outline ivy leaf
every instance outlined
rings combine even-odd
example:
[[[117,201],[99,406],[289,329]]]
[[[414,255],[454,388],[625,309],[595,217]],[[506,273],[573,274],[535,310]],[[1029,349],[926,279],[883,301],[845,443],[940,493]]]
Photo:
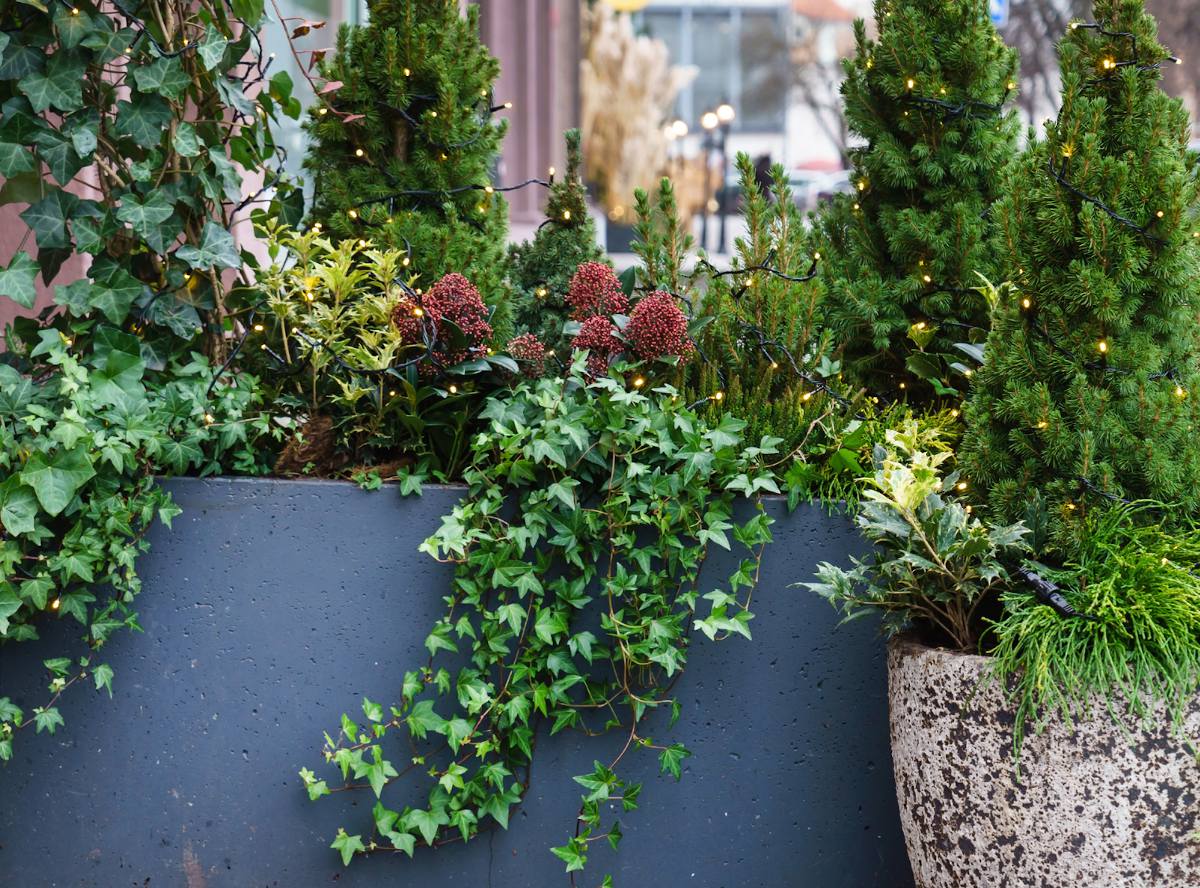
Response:
[[[129,48],[135,36],[135,32],[129,28],[122,28],[113,30],[106,27],[102,29],[96,27],[88,33],[81,42],[82,46],[91,50],[96,54],[93,61],[98,64],[105,64],[126,52]],[[104,19],[106,26],[109,20]]]
[[[11,536],[32,533],[37,525],[35,520],[39,510],[36,498],[32,490],[18,482],[17,476],[12,476],[0,489],[0,523]]]
[[[681,777],[681,762],[693,754],[680,743],[675,743],[663,750],[659,755],[660,773],[665,774],[669,773],[678,781]]]
[[[112,324],[121,324],[128,314],[131,306],[143,289],[143,285],[125,270],[114,266],[106,277],[95,280],[91,291],[90,302],[92,307],[102,312]]]
[[[73,49],[79,45],[84,37],[94,29],[94,24],[89,14],[84,10],[66,3],[56,4],[54,15],[54,25],[61,47],[65,49]]]
[[[340,852],[342,860],[344,866],[348,866],[355,853],[366,851],[360,835],[348,835],[343,828],[339,828],[336,837],[330,847]]]
[[[159,144],[172,119],[172,113],[166,101],[160,97],[152,95],[137,95],[134,101],[120,101],[117,106],[116,131],[133,139],[138,146],[149,149]]]
[[[36,299],[35,281],[38,270],[38,264],[25,252],[18,252],[6,269],[0,269],[0,295],[8,297],[23,307],[29,309],[33,307]]]
[[[410,824],[418,829],[427,844],[432,846],[435,840],[440,826],[448,823],[449,819],[443,808],[430,811],[417,809],[408,813],[407,819]]]
[[[21,217],[33,232],[39,248],[46,249],[70,249],[71,239],[66,223],[79,198],[61,189],[53,189],[45,197],[22,212]]]
[[[2,586],[0,590],[0,637],[6,635],[10,626],[8,618],[21,609],[23,602],[8,586]]]
[[[85,164],[75,150],[74,145],[70,138],[54,130],[39,131],[33,138],[33,142],[38,146],[39,155],[48,167],[55,180],[61,185],[68,184]]]
[[[224,55],[227,46],[230,41],[211,25],[206,28],[205,36],[197,46],[197,53],[206,70],[211,71],[219,65]]]
[[[106,664],[100,664],[95,669],[93,675],[96,690],[98,691],[102,689],[107,690],[109,697],[112,698],[112,688],[111,684],[114,673],[111,667]]]
[[[228,231],[212,221],[206,222],[201,234],[201,242],[199,246],[189,244],[179,248],[176,252],[176,256],[194,268],[205,270],[215,267],[230,268],[238,268],[241,264],[241,259],[232,236]]]
[[[34,170],[34,163],[33,156],[25,145],[6,142],[0,142],[0,176],[7,178],[23,172],[29,172]]]
[[[83,108],[82,86],[87,64],[75,53],[60,51],[51,56],[43,71],[29,73],[18,82],[18,88],[29,100],[34,112],[41,114],[52,107],[61,112],[67,113]]]
[[[179,98],[189,85],[191,81],[179,57],[160,57],[151,64],[138,67],[132,74],[138,89],[146,93],[154,92],[173,99]]]
[[[36,733],[40,733],[44,730],[53,735],[57,727],[62,726],[65,722],[58,710],[54,707],[50,707],[35,714],[35,719]]]
[[[549,608],[544,608],[539,611],[534,627],[537,637],[546,644],[552,644],[555,637],[567,631],[567,623],[565,615],[559,611]]]
[[[174,213],[174,207],[161,190],[154,190],[142,203],[134,193],[127,193],[121,199],[121,203],[116,212],[117,219],[130,225],[137,234],[149,243],[152,248],[160,252],[164,251],[167,245],[178,234],[177,225],[165,229],[163,225]]]
[[[428,732],[443,733],[446,729],[446,720],[439,716],[433,708],[433,702],[429,700],[422,700],[414,706],[406,720],[410,730],[417,739],[424,739]]]
[[[36,452],[31,455],[20,475],[22,481],[32,487],[43,509],[51,516],[57,516],[66,509],[80,488],[95,476],[95,471],[85,452],[81,449],[58,451],[48,459],[42,452]]]
[[[86,279],[79,279],[68,285],[59,285],[55,287],[54,303],[67,309],[68,313],[75,317],[83,317],[90,307],[90,300],[91,282]]]
[[[176,128],[173,146],[176,153],[183,157],[190,158],[198,156],[201,150],[201,145],[194,127],[191,123],[185,121],[179,123]]]

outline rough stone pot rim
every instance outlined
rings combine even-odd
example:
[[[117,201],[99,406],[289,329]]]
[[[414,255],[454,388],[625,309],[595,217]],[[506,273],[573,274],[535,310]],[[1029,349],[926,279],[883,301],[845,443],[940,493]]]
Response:
[[[894,649],[903,656],[927,655],[935,655],[943,659],[954,659],[971,661],[986,668],[983,664],[989,664],[995,661],[994,657],[987,655],[969,653],[946,647],[929,645],[921,641],[911,633],[906,632],[895,636],[887,641],[887,646]]]

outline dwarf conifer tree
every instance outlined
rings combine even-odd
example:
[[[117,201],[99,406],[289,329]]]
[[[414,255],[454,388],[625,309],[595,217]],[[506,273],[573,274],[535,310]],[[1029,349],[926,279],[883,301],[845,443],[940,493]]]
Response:
[[[1180,102],[1161,92],[1161,68],[1172,61],[1156,37],[1156,24],[1139,0],[1096,0],[1096,23],[1075,23],[1060,45],[1063,97],[1060,113],[1012,172],[996,214],[1007,265],[1016,286],[1002,298],[966,415],[970,426],[962,467],[999,520],[1025,518],[1048,531],[1048,542],[1067,552],[1085,514],[1119,499],[1150,499],[1182,505],[1182,513],[1200,506],[1200,449],[1196,445],[1200,384],[1196,366],[1200,345],[1200,229],[1197,224],[1197,184],[1188,167],[1189,118]]]
[[[854,192],[828,211],[823,220],[828,261],[823,264],[830,327],[843,345],[847,375],[889,399],[906,396],[922,400],[955,393],[956,343],[984,338],[988,324],[986,300],[974,289],[980,282],[976,273],[993,273],[987,210],[998,196],[998,174],[1016,155],[1017,117],[1002,108],[1016,86],[1017,53],[1003,44],[989,20],[986,0],[875,0],[877,40],[868,40],[864,22],[856,22],[857,53],[843,63],[847,74],[842,90],[849,129],[865,144],[851,151]]]
[[[418,286],[428,287],[449,272],[463,273],[493,305],[500,291],[507,226],[507,203],[491,188],[490,175],[506,125],[496,120],[492,88],[500,69],[497,61],[480,42],[476,6],[461,17],[457,0],[369,0],[369,24],[340,29],[335,54],[321,68],[328,85],[311,113],[308,129],[314,141],[305,163],[313,175],[314,193],[310,221],[321,223],[331,237],[368,239],[380,247],[408,249]]]
[[[512,292],[514,326],[517,332],[534,334],[547,347],[558,348],[564,344],[564,330],[570,311],[564,299],[572,277],[583,262],[603,261],[603,251],[597,246],[594,222],[586,210],[586,190],[581,177],[581,136],[578,129],[566,132],[567,164],[564,176],[551,184],[546,211],[546,220],[530,241],[509,247],[508,277]]]

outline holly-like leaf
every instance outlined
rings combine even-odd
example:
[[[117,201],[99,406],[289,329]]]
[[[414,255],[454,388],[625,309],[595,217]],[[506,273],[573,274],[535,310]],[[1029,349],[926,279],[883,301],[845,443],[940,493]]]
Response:
[[[68,451],[57,451],[51,457],[38,451],[31,455],[20,475],[22,482],[32,487],[43,509],[51,516],[57,516],[67,508],[79,489],[95,476],[95,471],[85,452],[81,448]]]
[[[38,264],[25,252],[18,252],[11,261],[6,269],[0,269],[0,296],[6,296],[28,310],[33,307],[36,299],[35,281],[38,270]]]
[[[199,246],[189,244],[179,248],[174,255],[194,268],[205,270],[215,267],[236,268],[241,265],[241,259],[232,236],[228,231],[212,221],[206,222],[201,234],[201,242]]]

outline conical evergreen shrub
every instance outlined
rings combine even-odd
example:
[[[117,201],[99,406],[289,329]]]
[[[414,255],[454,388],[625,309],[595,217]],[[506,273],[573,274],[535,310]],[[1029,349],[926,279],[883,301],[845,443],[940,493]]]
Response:
[[[997,520],[1026,519],[1055,547],[1068,552],[1087,512],[1119,500],[1155,499],[1193,512],[1200,503],[1200,465],[1197,357],[1200,344],[1200,230],[1197,225],[1197,184],[1187,159],[1191,125],[1182,104],[1160,90],[1161,69],[1173,61],[1157,40],[1155,23],[1140,0],[1096,0],[1096,23],[1075,23],[1060,45],[1063,94],[1061,111],[1012,172],[996,214],[1008,274],[1016,285],[1002,297],[966,414],[969,425],[962,468]]]
[[[988,307],[980,293],[977,273],[994,274],[987,213],[999,194],[999,173],[1016,156],[1017,117],[1002,108],[1016,87],[1017,53],[1003,44],[990,21],[986,0],[876,0],[877,39],[868,39],[864,21],[856,22],[857,54],[844,62],[847,78],[842,86],[848,128],[862,145],[851,150],[854,193],[834,202],[820,219],[827,261],[822,264],[829,326],[842,344],[847,377],[890,400],[905,397],[919,401],[958,394],[964,379],[952,365],[970,366],[954,344],[981,340],[986,336]]]
[[[310,217],[335,238],[368,239],[379,247],[409,249],[417,285],[426,288],[450,271],[466,275],[492,303],[500,291],[507,229],[507,204],[489,182],[504,130],[492,92],[500,67],[480,41],[476,6],[463,18],[457,0],[370,0],[368,25],[340,29],[336,51],[320,70],[330,86],[313,109],[308,127],[314,142],[304,165],[312,174],[314,193]]]

